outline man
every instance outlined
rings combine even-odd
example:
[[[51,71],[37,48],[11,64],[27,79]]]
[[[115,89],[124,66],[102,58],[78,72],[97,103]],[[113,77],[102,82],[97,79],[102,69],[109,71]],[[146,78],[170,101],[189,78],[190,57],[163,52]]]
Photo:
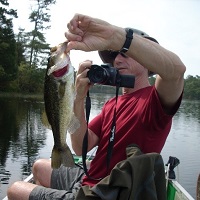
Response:
[[[172,118],[179,107],[181,101],[184,84],[184,73],[186,68],[177,55],[167,50],[158,44],[155,39],[148,37],[145,33],[132,29],[125,29],[110,24],[102,20],[79,14],[76,14],[68,24],[68,30],[65,34],[68,41],[67,51],[74,49],[86,51],[91,51],[98,50],[103,61],[109,61],[118,69],[120,74],[130,74],[135,76],[135,84],[134,88],[123,88],[123,95],[118,97],[116,108],[116,127],[114,144],[110,161],[109,167],[102,166],[102,163],[106,163],[107,152],[115,105],[115,99],[109,100],[104,106],[101,113],[90,122],[88,132],[88,150],[92,149],[94,146],[98,146],[97,153],[90,166],[89,175],[95,179],[83,176],[83,170],[77,167],[73,169],[63,167],[59,170],[52,171],[49,160],[40,160],[35,163],[33,167],[33,172],[36,184],[44,186],[45,187],[37,187],[37,185],[21,182],[17,182],[12,185],[8,191],[8,195],[9,199],[30,199],[49,199],[57,198],[64,199],[73,199],[81,185],[88,185],[92,186],[96,184],[98,180],[107,176],[115,165],[126,158],[126,147],[131,144],[137,144],[143,153],[155,152],[160,153],[163,147],[170,130]],[[71,135],[72,147],[77,155],[82,155],[82,143],[87,127],[84,111],[84,102],[87,92],[91,85],[87,75],[93,62],[88,60],[80,64],[77,74],[76,83],[76,97],[74,103],[74,112],[80,123],[80,127]],[[148,78],[150,72],[156,74],[156,81],[154,86],[150,86]],[[56,188],[54,190],[48,187]],[[73,173],[73,177],[69,176]]]

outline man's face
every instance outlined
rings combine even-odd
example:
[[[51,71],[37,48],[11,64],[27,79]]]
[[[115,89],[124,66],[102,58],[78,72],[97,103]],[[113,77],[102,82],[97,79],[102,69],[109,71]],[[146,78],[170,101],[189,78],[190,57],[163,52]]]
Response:
[[[118,53],[115,59],[114,58],[113,66],[118,69],[120,74],[129,74],[133,75],[137,77],[142,75],[147,74],[147,69],[143,67],[143,66],[133,59],[129,57],[122,53]]]

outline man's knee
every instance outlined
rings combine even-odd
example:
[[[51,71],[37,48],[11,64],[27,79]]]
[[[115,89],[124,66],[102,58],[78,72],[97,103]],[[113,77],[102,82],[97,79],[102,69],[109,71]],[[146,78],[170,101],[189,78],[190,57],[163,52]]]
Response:
[[[34,188],[35,187],[37,186],[35,185],[21,181],[16,181],[18,182],[14,182],[8,189],[7,192],[7,196],[9,200],[15,199],[16,200],[20,199],[18,200],[28,199],[30,193]]]
[[[7,192],[8,199],[14,199],[14,197],[16,194],[17,189],[19,186],[18,187],[18,182],[13,183],[8,189]]]
[[[51,173],[52,173],[51,164],[50,160],[46,159],[40,159],[36,161],[33,165],[32,172],[33,172],[34,180],[37,185],[41,185],[47,187],[51,186],[50,185]]]
[[[20,197],[23,195],[21,193],[25,191],[26,191],[26,187],[24,187],[24,182],[22,181],[16,181],[18,182],[14,182],[8,189],[7,192],[7,196],[9,200],[16,199],[24,199]],[[24,195],[25,198],[26,194],[26,192]]]

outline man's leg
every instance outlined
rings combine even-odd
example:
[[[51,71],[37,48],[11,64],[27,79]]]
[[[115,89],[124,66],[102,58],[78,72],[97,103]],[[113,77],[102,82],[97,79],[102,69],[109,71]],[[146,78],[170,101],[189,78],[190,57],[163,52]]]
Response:
[[[46,187],[50,187],[51,185],[51,173],[52,175],[51,161],[48,159],[40,159],[36,161],[33,166],[32,173],[33,171],[34,180],[35,184],[40,185]]]
[[[51,199],[57,199],[74,200],[77,193],[81,186],[81,181],[84,174],[83,169],[78,166],[72,167],[66,167],[62,166],[58,169],[52,171],[50,161],[45,159],[40,159],[34,163],[33,169],[34,181],[39,185],[29,183],[21,182],[23,181],[16,182],[10,187],[7,195],[10,200],[16,199],[15,200],[21,199],[19,200],[29,200],[38,199],[42,200]]]
[[[18,182],[13,183],[9,188],[7,192],[8,199],[11,200],[28,200],[29,198],[29,196],[32,191],[37,185],[34,184],[21,181],[16,181]]]
[[[36,184],[28,183],[22,181],[18,181],[12,184],[9,188],[7,192],[8,199],[11,200],[13,199],[18,200],[28,200],[29,198],[29,196],[32,191],[37,185],[41,185],[46,187],[50,187],[51,175],[52,171],[51,167],[51,163],[50,160],[44,159],[40,159],[35,162],[33,166],[33,170],[34,180]]]

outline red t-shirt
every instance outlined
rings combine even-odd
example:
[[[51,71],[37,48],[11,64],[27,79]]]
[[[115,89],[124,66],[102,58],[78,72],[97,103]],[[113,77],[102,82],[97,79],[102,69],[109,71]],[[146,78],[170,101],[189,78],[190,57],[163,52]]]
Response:
[[[107,154],[113,115],[116,102],[115,97],[105,103],[101,113],[92,120],[89,124],[89,129],[93,131],[99,138],[98,150],[95,157],[91,163],[89,171],[90,176],[94,178],[102,178],[108,175],[113,167],[119,162],[126,159],[126,147],[131,144],[137,144],[143,153],[147,153],[154,152],[160,153],[165,143],[167,137],[171,128],[172,120],[173,115],[167,115],[163,110],[156,90],[154,86],[151,86],[144,88],[130,94],[126,94],[118,97],[117,105],[116,124],[116,130],[113,149],[108,172],[107,167],[106,158]],[[83,185],[90,185],[92,186],[98,182],[89,178],[85,176],[83,179]],[[173,114],[176,112],[180,104],[180,102],[175,106]]]

